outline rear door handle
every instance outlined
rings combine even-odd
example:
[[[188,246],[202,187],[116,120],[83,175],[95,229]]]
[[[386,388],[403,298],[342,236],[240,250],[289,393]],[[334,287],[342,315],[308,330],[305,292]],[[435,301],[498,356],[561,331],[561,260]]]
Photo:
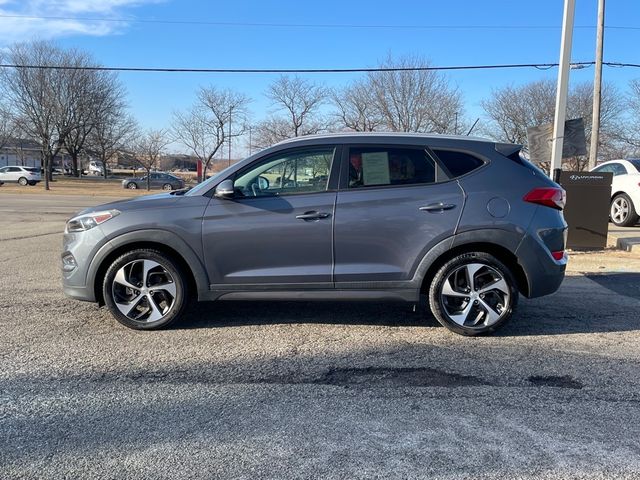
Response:
[[[456,205],[454,204],[447,204],[440,202],[439,203],[435,203],[420,207],[419,208],[420,211],[437,212],[441,212],[446,210],[450,210],[456,207]]]
[[[296,219],[305,220],[305,221],[312,220],[316,220],[329,218],[331,215],[330,213],[313,211],[310,211],[296,216]]]

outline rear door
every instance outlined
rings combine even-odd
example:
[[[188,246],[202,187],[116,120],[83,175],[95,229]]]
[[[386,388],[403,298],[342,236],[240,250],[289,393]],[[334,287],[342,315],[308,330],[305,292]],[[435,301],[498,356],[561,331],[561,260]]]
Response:
[[[354,145],[344,149],[340,190],[337,198],[335,218],[335,263],[334,276],[337,288],[348,287],[347,282],[407,281],[411,279],[419,261],[429,249],[440,241],[454,234],[463,206],[463,193],[456,181],[450,181],[441,167],[423,146],[381,145]]]
[[[203,222],[203,244],[206,265],[214,290],[226,289],[239,290],[255,287],[276,289],[305,288],[332,288],[332,227],[337,181],[337,167],[333,163],[335,152],[340,150],[332,145],[318,147],[286,150],[278,152],[258,160],[234,175],[235,197],[230,199],[212,198],[206,210]]]

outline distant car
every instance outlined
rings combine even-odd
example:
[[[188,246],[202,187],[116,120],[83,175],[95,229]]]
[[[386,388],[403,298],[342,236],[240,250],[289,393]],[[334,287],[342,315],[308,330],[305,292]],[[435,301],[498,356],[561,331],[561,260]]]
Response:
[[[103,176],[104,174],[104,166],[102,162],[100,161],[90,161],[88,169],[88,174],[90,175]],[[112,172],[110,168],[107,168],[107,174],[111,174]]]
[[[640,159],[633,159],[629,160],[614,160],[606,162],[592,169],[593,172],[612,172],[613,176],[612,191],[610,209],[610,220],[617,226],[627,227],[632,226],[638,223],[640,206]]]
[[[158,172],[151,172],[150,183],[151,188],[160,188],[164,190],[175,190],[184,188],[185,184],[182,179],[168,173]],[[127,178],[122,181],[123,188],[132,189],[139,189],[137,188],[146,189],[147,187],[147,175],[142,175],[144,176]]]
[[[40,168],[34,167],[12,166],[8,166],[0,168],[0,181],[7,182],[16,182],[23,186],[30,185],[35,185],[42,180]]]

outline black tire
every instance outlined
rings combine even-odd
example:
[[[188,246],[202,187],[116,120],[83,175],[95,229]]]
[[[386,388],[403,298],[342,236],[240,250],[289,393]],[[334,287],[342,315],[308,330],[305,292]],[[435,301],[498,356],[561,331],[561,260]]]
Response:
[[[130,189],[138,189],[138,187],[136,183],[134,182],[130,182],[127,184],[127,188]]]
[[[35,181],[31,181],[27,183],[31,186],[34,186],[38,183]]]
[[[484,252],[471,252],[459,255],[445,263],[437,272],[431,282],[428,295],[431,312],[439,323],[451,331],[466,336],[473,336],[491,333],[505,324],[511,317],[517,306],[519,292],[513,274],[505,265],[492,255]],[[466,274],[477,265],[481,266],[474,276],[473,286],[469,286],[469,292],[458,291],[454,289],[454,295],[448,296],[443,291],[446,281],[450,281],[450,277],[456,278],[462,271]],[[485,293],[481,293],[483,286],[492,286],[499,276],[505,283],[504,287],[506,294],[496,288]],[[452,316],[457,308],[460,313],[458,317],[464,316],[465,320],[460,323],[453,320]],[[473,320],[472,313],[476,314],[476,319],[485,319],[479,324],[472,324],[469,319]],[[498,317],[496,321],[489,321],[490,315]],[[497,307],[488,311],[492,303]],[[484,279],[484,283],[475,280]],[[468,279],[467,274],[462,283]],[[507,304],[502,305],[501,301]]]
[[[638,223],[639,217],[634,204],[630,197],[625,193],[618,194],[612,199],[610,207],[610,219],[616,226],[625,227],[630,227],[635,225]],[[622,208],[626,205],[626,211],[618,210],[618,208]]]
[[[126,253],[117,258],[108,268],[104,278],[102,287],[105,304],[116,320],[129,328],[141,330],[153,330],[165,328],[180,318],[187,306],[189,297],[186,276],[178,263],[165,253],[151,249],[137,249]],[[123,284],[113,285],[118,270],[130,268],[129,272],[133,272],[133,268],[128,265],[136,265],[146,260],[159,264],[160,268],[156,267],[149,272],[160,271],[160,274],[152,273],[162,278],[161,282],[166,284],[166,278],[170,279],[175,291],[173,301],[167,300],[162,289],[158,290],[154,293],[153,286],[149,285],[142,286],[142,282],[135,284],[140,289],[148,287],[149,297],[157,299],[153,304],[160,308],[164,303],[166,309],[159,320],[152,321],[145,320],[142,314],[139,319],[131,318],[120,311],[116,303],[116,297],[121,296],[121,291]],[[131,294],[135,301],[126,304],[126,309],[130,306],[138,312],[136,305],[141,305],[140,310],[152,311],[149,305],[149,301],[143,291],[138,291],[138,295]],[[171,277],[162,276],[167,274]],[[141,300],[136,301],[140,296]]]
[[[173,188],[171,184],[167,183],[163,185],[162,189],[165,190],[169,191],[173,190]]]
[[[28,182],[27,178],[23,177],[21,177],[18,179],[18,183],[22,186],[24,186],[28,185],[29,182]]]

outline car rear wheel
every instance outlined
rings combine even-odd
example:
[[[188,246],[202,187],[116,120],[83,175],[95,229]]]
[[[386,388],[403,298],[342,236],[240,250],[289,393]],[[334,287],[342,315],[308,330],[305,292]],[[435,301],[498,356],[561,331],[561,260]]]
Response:
[[[119,257],[109,267],[103,280],[103,293],[105,304],[117,321],[130,328],[144,330],[150,330],[164,328],[179,318],[186,307],[188,296],[186,278],[179,265],[169,256],[159,251],[150,249],[136,249]]]
[[[138,187],[136,183],[134,182],[130,182],[127,184],[127,188],[130,189],[137,189]]]
[[[28,185],[28,181],[27,178],[23,177],[20,177],[18,181],[18,183],[22,186],[24,186]]]
[[[615,196],[611,202],[610,211],[610,220],[617,226],[625,227],[634,226],[638,221],[639,217],[632,201],[628,195],[622,193]]]
[[[173,188],[171,184],[167,183],[168,184],[164,184],[162,188],[164,190],[169,190],[167,191],[173,190]]]
[[[515,280],[510,270],[492,255],[482,252],[474,252],[462,254],[445,263],[434,276],[429,291],[429,303],[432,312],[438,322],[455,333],[472,336],[493,332],[508,321],[516,307],[519,295]]]

